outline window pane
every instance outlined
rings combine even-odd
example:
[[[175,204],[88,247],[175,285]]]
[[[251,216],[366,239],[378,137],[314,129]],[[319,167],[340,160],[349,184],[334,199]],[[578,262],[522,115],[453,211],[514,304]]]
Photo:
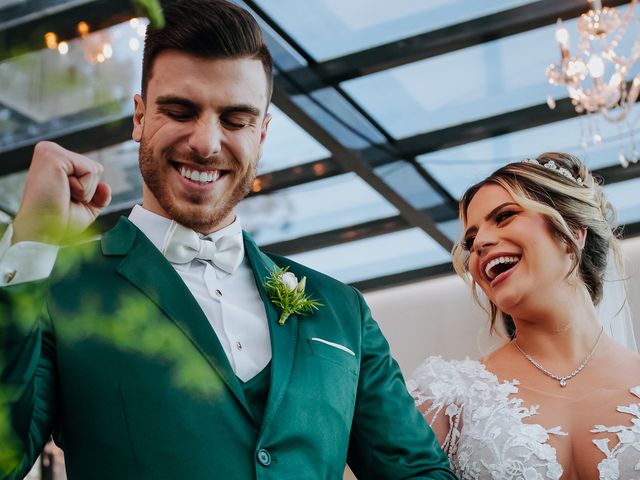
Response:
[[[0,63],[0,122],[11,120],[15,124],[0,124],[0,151],[9,149],[16,144],[39,138],[50,137],[65,131],[132,114],[133,108],[132,94],[139,92],[141,77],[142,44],[147,21],[134,19],[137,21],[121,23],[110,28],[93,32],[85,37],[69,41],[67,49],[44,49],[9,59]]]
[[[434,152],[418,157],[419,163],[442,185],[456,198],[460,197],[469,186],[483,179],[496,169],[507,163],[535,157],[546,151],[558,151],[571,153],[577,156],[592,170],[619,164],[619,157],[621,152],[631,155],[630,136],[618,125],[599,120],[595,125],[602,138],[602,144],[593,145],[592,137],[595,130],[583,116],[571,119],[553,123]],[[583,138],[592,142],[585,151],[581,144]]]
[[[237,208],[244,229],[250,232],[258,243],[263,245],[366,222],[372,220],[397,215],[398,211],[379,194],[355,174],[350,173],[300,185],[265,195],[260,195],[243,200]]]
[[[263,156],[258,165],[258,173],[260,174],[274,171],[328,157],[331,153],[275,106],[271,105],[269,109],[272,116],[264,146]]]
[[[618,220],[620,224],[634,223],[640,221],[640,195],[637,194],[640,189],[640,178],[631,180],[610,185],[603,188],[609,200],[617,210],[618,214]]]
[[[500,11],[516,7],[531,2],[526,0],[406,0],[394,3],[391,9],[388,0],[257,0],[257,4],[274,19],[304,48],[317,60],[324,60],[418,34]]]
[[[450,261],[449,253],[420,229],[415,228],[397,232],[373,237],[348,243],[307,252],[291,256],[293,260],[325,273],[344,282],[349,283],[441,264]]]

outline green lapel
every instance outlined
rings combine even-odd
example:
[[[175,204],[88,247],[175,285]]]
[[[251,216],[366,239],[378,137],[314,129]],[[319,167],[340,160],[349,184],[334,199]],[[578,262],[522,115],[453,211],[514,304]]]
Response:
[[[269,327],[272,352],[271,377],[270,388],[261,431],[264,431],[273,418],[284,396],[292,370],[298,333],[298,316],[291,315],[283,326],[278,324],[279,312],[269,300],[263,285],[264,282],[277,265],[265,254],[260,250],[247,233],[243,232],[246,253],[251,265],[259,292],[265,306]]]
[[[251,417],[252,415],[241,386],[230,365],[227,357],[213,329],[196,301],[174,268],[143,234],[126,217],[121,217],[117,225],[102,238],[102,249],[104,254],[124,256],[116,271],[126,278],[143,292],[170,318],[204,356],[217,372]]]

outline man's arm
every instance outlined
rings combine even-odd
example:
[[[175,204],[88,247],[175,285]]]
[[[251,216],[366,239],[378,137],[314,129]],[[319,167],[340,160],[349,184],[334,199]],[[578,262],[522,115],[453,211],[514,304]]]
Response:
[[[358,478],[375,479],[424,479],[451,480],[456,478],[450,469],[448,459],[440,447],[435,436],[415,407],[397,363],[390,355],[389,347],[362,296],[358,293],[362,318],[362,339],[360,376],[348,455],[348,464]]]
[[[22,479],[34,463],[51,433],[57,407],[57,400],[53,337],[46,317],[43,298],[46,280],[0,288],[0,479]]]
[[[25,241],[13,244],[13,226],[11,224],[0,238],[0,287],[39,280],[47,278],[53,269],[59,247],[44,243]]]
[[[39,454],[51,432],[58,407],[54,336],[47,313],[45,298],[49,274],[57,253],[57,245],[85,230],[110,201],[110,188],[100,181],[103,170],[100,164],[50,142],[39,142],[35,148],[20,207],[12,225],[0,241],[0,480],[23,478]]]

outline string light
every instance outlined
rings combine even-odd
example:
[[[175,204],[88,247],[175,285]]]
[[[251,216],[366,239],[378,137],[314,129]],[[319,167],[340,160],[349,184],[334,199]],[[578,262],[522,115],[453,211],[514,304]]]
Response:
[[[58,42],[57,35],[53,32],[49,32],[45,33],[44,38],[45,44],[48,49],[53,49],[57,48],[58,44]]]
[[[89,33],[90,29],[88,23],[84,21],[82,21],[77,24],[77,32],[83,37],[87,35]]]
[[[105,43],[103,47],[102,53],[105,59],[109,59],[112,57],[113,53],[113,51],[111,46],[109,43]]]

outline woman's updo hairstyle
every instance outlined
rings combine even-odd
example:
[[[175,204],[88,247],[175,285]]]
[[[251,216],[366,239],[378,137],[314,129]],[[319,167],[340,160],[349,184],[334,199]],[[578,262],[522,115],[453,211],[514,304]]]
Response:
[[[547,152],[538,156],[535,162],[529,161],[511,163],[501,167],[484,180],[469,188],[459,202],[460,220],[464,226],[467,222],[467,209],[475,195],[483,186],[491,184],[498,185],[505,189],[522,208],[545,215],[553,232],[567,245],[573,255],[574,262],[569,275],[578,269],[579,276],[586,286],[594,305],[598,304],[602,297],[604,276],[610,251],[621,269],[620,250],[617,234],[615,210],[607,200],[600,184],[579,159],[568,153]],[[479,302],[477,288],[469,273],[469,253],[459,241],[452,250],[454,268],[459,275],[472,285],[474,298]],[[513,323],[508,315],[490,301],[489,312],[492,332],[499,313],[504,318],[507,331],[512,336]],[[580,248],[573,233],[586,228],[586,239],[584,248]],[[567,169],[564,176],[559,169]]]

